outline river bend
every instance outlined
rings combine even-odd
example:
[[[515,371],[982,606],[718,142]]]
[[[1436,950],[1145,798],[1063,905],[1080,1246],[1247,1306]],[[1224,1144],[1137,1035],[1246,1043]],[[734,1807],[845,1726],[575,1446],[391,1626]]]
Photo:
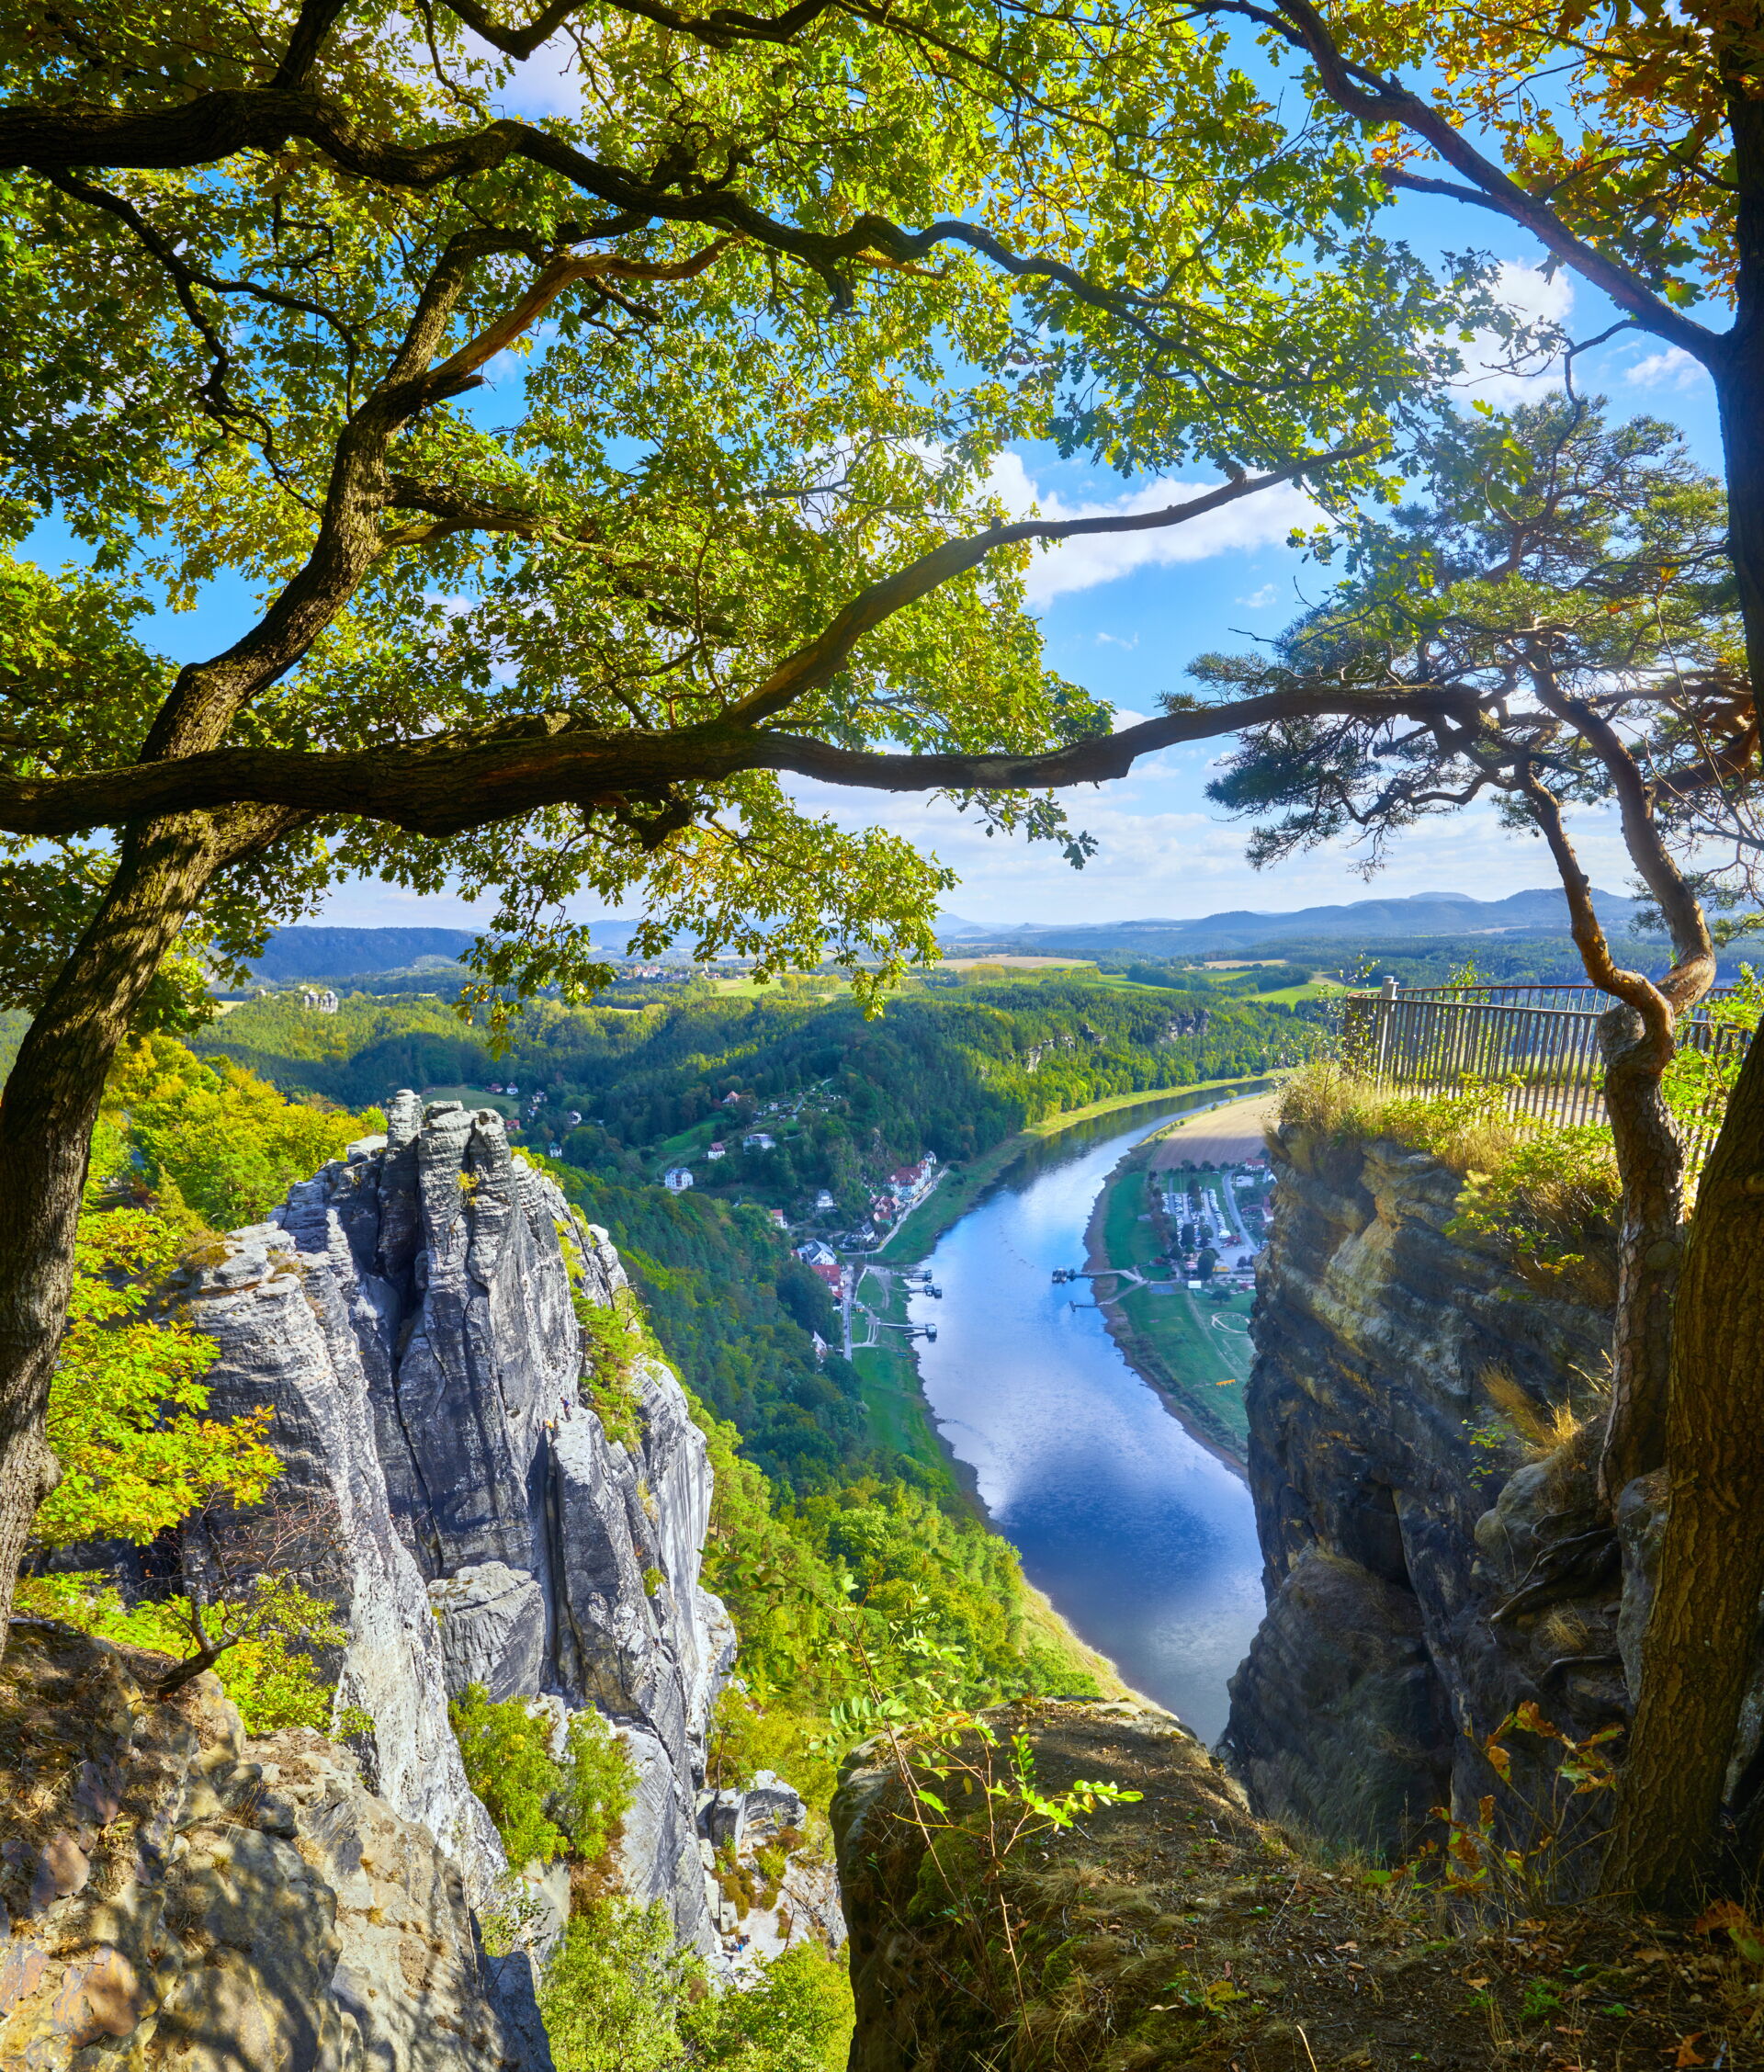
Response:
[[[1053,1285],[1054,1267],[1083,1264],[1083,1232],[1101,1187],[1123,1154],[1173,1116],[1211,1102],[1188,1095],[1123,1124],[1118,1116],[1074,1127],[1021,1161],[938,1242],[928,1262],[944,1299],[912,1296],[911,1319],[939,1326],[938,1342],[918,1345],[924,1392],[944,1442],[972,1469],[991,1523],[1018,1547],[1025,1571],[1085,1641],[1113,1660],[1129,1684],[1174,1712],[1210,1743],[1226,1725],[1227,1681],[1261,1615],[1261,1560],[1249,1491],[1240,1478],[1195,1442],[1121,1355],[1089,1301],[1088,1285]]]

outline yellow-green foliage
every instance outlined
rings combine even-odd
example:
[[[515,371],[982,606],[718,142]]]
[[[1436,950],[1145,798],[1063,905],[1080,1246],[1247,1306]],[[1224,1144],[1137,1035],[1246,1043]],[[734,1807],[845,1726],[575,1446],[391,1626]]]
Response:
[[[725,2067],[729,2072],[842,2072],[852,2032],[851,2000],[842,1964],[816,1944],[804,1943],[777,1958],[748,1989],[707,1993],[704,1964],[693,1951],[675,1950],[672,1923],[660,1903],[642,1909],[628,1900],[608,1897],[573,1915],[540,1987],[539,2000],[558,2072],[684,2072],[688,2066]]]
[[[210,1643],[227,1630],[243,1636],[214,1662],[213,1672],[242,1715],[247,1732],[259,1735],[298,1726],[327,1731],[334,1726],[334,1687],[324,1681],[308,1647],[341,1647],[348,1638],[332,1607],[284,1576],[260,1578],[249,1598],[198,1608],[183,1596],[127,1605],[99,1571],[21,1578],[17,1606],[24,1614],[54,1619],[103,1638],[187,1660],[197,1655],[198,1631]]]
[[[1610,1250],[1621,1205],[1621,1187],[1611,1132],[1607,1127],[1591,1125],[1540,1130],[1512,1145],[1489,1172],[1468,1172],[1451,1229],[1495,1237],[1506,1244],[1529,1278],[1564,1281],[1592,1300],[1611,1300]]]
[[[1288,1079],[1282,1091],[1278,1118],[1283,1125],[1298,1125],[1319,1136],[1339,1141],[1388,1138],[1430,1152],[1457,1172],[1491,1171],[1523,1139],[1526,1131],[1506,1106],[1507,1089],[1498,1082],[1466,1082],[1459,1092],[1425,1096],[1398,1094],[1375,1087],[1338,1062],[1325,1060],[1304,1066]]]
[[[1613,1233],[1622,1194],[1610,1129],[1601,1124],[1544,1128],[1528,1125],[1508,1111],[1503,1083],[1466,1081],[1459,1093],[1420,1097],[1395,1095],[1374,1088],[1337,1062],[1311,1064],[1293,1076],[1283,1091],[1279,1120],[1337,1142],[1390,1139],[1430,1153],[1464,1178],[1453,1228],[1462,1234],[1493,1237],[1510,1248],[1529,1275],[1549,1281],[1567,1276],[1589,1299],[1611,1299],[1604,1252]]]
[[[1712,1140],[1724,1115],[1727,1101],[1746,1052],[1736,1046],[1719,1059],[1692,1047],[1679,1048],[1665,1074],[1663,1092],[1669,1108],[1683,1129],[1698,1131],[1706,1140]],[[1707,1018],[1714,1026],[1755,1032],[1764,1013],[1764,975],[1748,963],[1740,965],[1740,982],[1727,999],[1709,1003]]]
[[[1576,1276],[1588,1298],[1610,1299],[1600,1251],[1611,1237],[1621,1198],[1615,1151],[1602,1122],[1541,1129],[1508,1111],[1505,1083],[1467,1080],[1456,1093],[1410,1096],[1377,1090],[1338,1063],[1320,1063],[1295,1072],[1281,1092],[1280,1123],[1295,1123],[1334,1142],[1371,1142],[1383,1137],[1428,1153],[1464,1177],[1453,1226],[1460,1233],[1499,1239],[1539,1276]]]
[[[309,1177],[356,1138],[385,1127],[378,1109],[356,1115],[327,1105],[288,1101],[267,1082],[231,1063],[204,1061],[170,1036],[150,1036],[120,1055],[107,1090],[107,1104],[126,1118],[127,1147],[139,1160],[141,1172],[168,1215],[183,1206],[211,1228],[225,1229],[261,1219],[296,1181]]]
[[[593,1303],[578,1285],[572,1285],[572,1305],[583,1332],[588,1363],[587,1387],[608,1440],[634,1450],[641,1442],[644,1431],[640,1391],[635,1369],[638,1360],[647,1357],[661,1359],[662,1353],[644,1326],[639,1305],[628,1289],[619,1291],[612,1307]]]
[[[586,1709],[571,1715],[562,1762],[550,1754],[550,1721],[518,1699],[492,1703],[483,1685],[473,1683],[450,1704],[449,1715],[469,1783],[491,1815],[513,1865],[550,1862],[566,1852],[589,1864],[604,1857],[633,1797],[634,1783],[624,1749],[597,1713]]]
[[[68,1325],[50,1388],[47,1432],[62,1476],[36,1515],[33,1537],[50,1546],[115,1537],[143,1545],[217,1497],[246,1506],[260,1501],[281,1466],[264,1440],[267,1411],[224,1422],[204,1417],[209,1395],[201,1378],[213,1361],[215,1347],[177,1317],[151,1320],[145,1313],[150,1285],[175,1262],[178,1234],[152,1210],[129,1208],[85,1214],[78,1228]]]

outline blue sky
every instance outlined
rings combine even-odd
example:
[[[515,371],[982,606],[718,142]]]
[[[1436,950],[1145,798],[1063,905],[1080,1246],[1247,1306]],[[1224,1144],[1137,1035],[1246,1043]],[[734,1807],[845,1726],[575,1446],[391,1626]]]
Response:
[[[1278,911],[1366,895],[1351,852],[1324,850],[1258,875],[1242,859],[1244,830],[1223,820],[1204,795],[1215,747],[1200,746],[1148,759],[1124,783],[1067,795],[1070,819],[1098,839],[1098,854],[1080,874],[1051,847],[991,839],[945,804],[800,783],[798,799],[848,825],[882,824],[909,836],[961,873],[948,908],[980,922],[1063,923],[1197,914],[1239,906]],[[1122,725],[1151,713],[1161,692],[1182,687],[1192,657],[1272,634],[1324,583],[1321,573],[1283,544],[1290,527],[1309,515],[1301,491],[1281,487],[1186,528],[1072,543],[1045,552],[1029,581],[1052,665],[1116,705]],[[1542,845],[1501,832],[1490,813],[1470,812],[1409,832],[1374,884],[1383,895],[1446,889],[1489,899],[1554,879]],[[1541,252],[1498,220],[1430,200],[1406,200],[1391,212],[1391,226],[1426,252],[1476,244],[1507,264],[1506,288],[1520,306],[1556,318],[1577,338],[1601,332],[1616,313],[1585,285],[1535,272]],[[1580,358],[1576,372],[1581,389],[1607,393],[1617,415],[1645,412],[1680,423],[1703,463],[1718,466],[1713,390],[1696,364],[1641,335],[1626,335]],[[1034,449],[1006,457],[996,484],[1010,504],[1059,516],[1159,505],[1212,483],[1198,473],[1173,482],[1124,481]],[[425,898],[368,881],[337,889],[318,918],[337,924],[471,923],[472,911],[449,896]],[[218,587],[194,613],[160,618],[152,637],[178,661],[216,652],[246,618],[237,588]],[[1609,815],[1581,813],[1575,832],[1594,883],[1621,891],[1632,877]],[[509,105],[535,115],[563,106],[568,89],[536,61]],[[1502,403],[1547,385],[1491,374],[1465,391]],[[48,527],[33,542],[39,559],[58,562],[64,543]]]

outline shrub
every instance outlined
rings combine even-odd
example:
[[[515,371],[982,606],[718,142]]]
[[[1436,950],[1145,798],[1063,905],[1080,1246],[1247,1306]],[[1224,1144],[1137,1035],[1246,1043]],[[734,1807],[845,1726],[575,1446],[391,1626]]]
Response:
[[[284,1576],[263,1576],[249,1596],[197,1607],[185,1596],[128,1604],[99,1571],[21,1578],[17,1608],[27,1615],[51,1618],[122,1645],[163,1653],[176,1659],[195,1659],[198,1630],[210,1646],[225,1633],[238,1634],[211,1664],[212,1671],[242,1715],[247,1733],[264,1734],[299,1726],[331,1732],[334,1723],[334,1686],[325,1681],[308,1646],[340,1647],[347,1639],[332,1606]]]
[[[587,1709],[573,1715],[569,1727],[562,1782],[557,1798],[557,1819],[570,1838],[574,1855],[590,1864],[600,1861],[611,1845],[635,1796],[635,1781],[624,1745],[598,1713]]]
[[[518,1870],[533,1861],[548,1863],[566,1850],[567,1836],[547,1813],[547,1801],[562,1791],[563,1772],[549,1752],[549,1725],[518,1700],[492,1703],[484,1685],[473,1682],[449,1706],[449,1716],[471,1788],[486,1807],[501,1837],[511,1864]]]
[[[702,1961],[690,1950],[675,1950],[672,1922],[660,1902],[642,1909],[628,1899],[604,1897],[572,1917],[540,1987],[539,2002],[558,2072],[677,2072],[688,2066],[728,2067],[729,2072],[842,2072],[853,2028],[852,2002],[843,1964],[815,1944],[805,1942],[775,1960],[751,1987],[709,1993]]]
[[[146,1311],[150,1281],[173,1264],[177,1236],[163,1219],[142,1208],[84,1214],[75,1238],[75,1269],[65,1332],[50,1387],[47,1432],[62,1469],[61,1480],[37,1512],[32,1535],[49,1547],[113,1538],[144,1545],[217,1498],[247,1506],[259,1502],[280,1470],[280,1461],[263,1441],[269,1412],[261,1410],[227,1423],[204,1417],[209,1395],[202,1381],[216,1348],[181,1319],[149,1320]]]
[[[752,1987],[704,1999],[685,2016],[683,2025],[698,2064],[732,2068],[730,2072],[840,2072],[846,2063],[854,2023],[851,1994],[843,1964],[817,1944],[804,1942],[775,1960]]]
[[[705,1991],[703,1963],[692,1951],[675,1949],[673,1922],[660,1901],[642,1908],[628,1900],[606,1897],[572,1916],[541,1984],[538,1998],[557,2072],[673,2072],[684,2056],[679,2026],[694,1994]]]
[[[591,1863],[605,1855],[635,1794],[626,1750],[603,1718],[592,1710],[578,1711],[569,1721],[563,1761],[552,1758],[550,1721],[519,1699],[492,1703],[483,1684],[473,1683],[450,1704],[449,1715],[469,1783],[494,1822],[512,1865],[518,1869],[532,1862],[548,1863],[567,1852]]]

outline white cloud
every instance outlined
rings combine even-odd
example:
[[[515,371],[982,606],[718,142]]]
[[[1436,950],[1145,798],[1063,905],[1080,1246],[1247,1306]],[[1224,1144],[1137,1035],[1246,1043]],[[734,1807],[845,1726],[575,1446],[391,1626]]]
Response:
[[[1515,371],[1507,366],[1507,349],[1494,333],[1478,333],[1470,345],[1461,347],[1465,370],[1457,384],[1473,398],[1500,406],[1532,401],[1562,386],[1559,357],[1544,365],[1532,358],[1522,363],[1525,371]],[[1508,261],[1498,267],[1498,298],[1522,319],[1566,328],[1572,311],[1575,287],[1564,272],[1548,278],[1540,269]]]
[[[1248,826],[1225,821],[1197,796],[1195,784],[1159,774],[1160,759],[1143,761],[1126,780],[1063,794],[1072,825],[1096,836],[1100,851],[1082,872],[1074,872],[1052,845],[985,835],[981,825],[946,802],[793,780],[788,788],[803,810],[828,814],[845,827],[882,825],[957,870],[962,884],[944,902],[954,910],[982,920],[1051,924],[1159,917],[1185,918],[1239,908],[1277,911],[1458,887],[1487,900],[1555,881],[1542,843],[1504,831],[1492,810],[1479,807],[1408,830],[1392,850],[1392,866],[1368,883],[1356,873],[1350,850],[1333,845],[1259,874],[1243,859]],[[1596,884],[1621,886],[1631,876],[1613,814],[1593,808],[1571,816],[1575,843]]]
[[[1259,610],[1267,608],[1276,603],[1280,594],[1279,586],[1272,582],[1261,586],[1248,595],[1238,597],[1233,601],[1239,606]]]
[[[1709,379],[1707,371],[1699,361],[1680,348],[1669,347],[1641,358],[1624,370],[1624,378],[1631,388],[1690,391]]]
[[[1257,549],[1283,542],[1290,530],[1318,523],[1319,510],[1306,493],[1292,483],[1279,483],[1190,521],[1143,532],[1084,537],[1042,548],[1029,570],[1024,589],[1031,606],[1119,579],[1142,568],[1203,560],[1227,553]],[[1057,491],[1038,491],[1020,456],[1006,452],[994,464],[987,484],[1014,516],[1026,516],[1038,508],[1042,516],[1057,521],[1108,515],[1133,515],[1159,510],[1206,493],[1216,484],[1158,479],[1109,502],[1068,504]]]
[[[1115,646],[1129,651],[1137,649],[1139,642],[1139,637],[1136,633],[1130,638],[1122,638],[1106,631],[1099,631],[1096,636],[1097,644]]]

